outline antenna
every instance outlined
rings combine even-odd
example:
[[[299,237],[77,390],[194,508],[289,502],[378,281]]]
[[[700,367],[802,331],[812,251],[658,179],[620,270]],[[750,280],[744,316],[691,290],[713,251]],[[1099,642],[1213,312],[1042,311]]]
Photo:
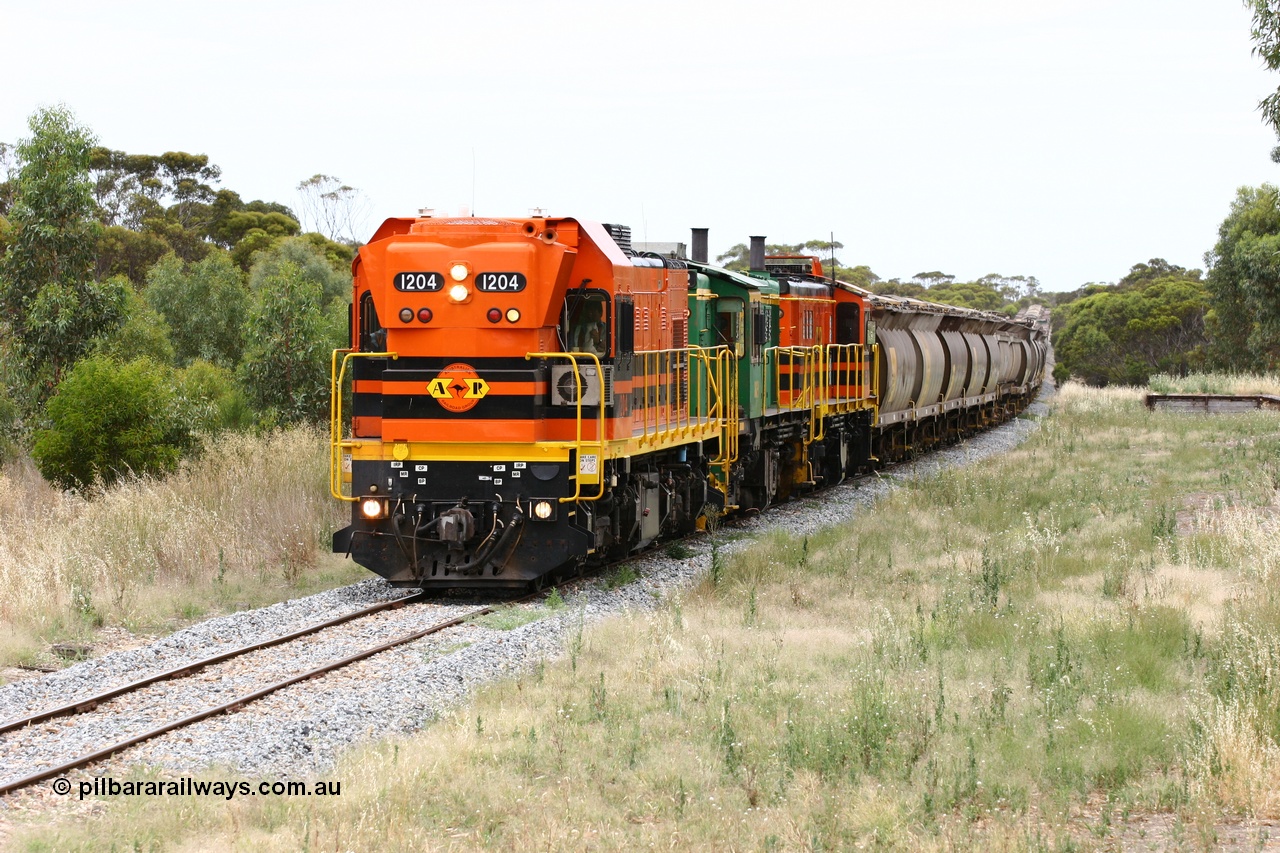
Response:
[[[473,145],[472,150],[472,190],[471,194],[472,198],[471,209],[471,215],[475,216],[476,209],[475,204],[476,169],[476,158],[475,149]]]
[[[829,245],[831,265],[831,280],[833,285],[836,283],[836,265],[834,251],[834,234],[833,230],[830,234],[830,241]]]

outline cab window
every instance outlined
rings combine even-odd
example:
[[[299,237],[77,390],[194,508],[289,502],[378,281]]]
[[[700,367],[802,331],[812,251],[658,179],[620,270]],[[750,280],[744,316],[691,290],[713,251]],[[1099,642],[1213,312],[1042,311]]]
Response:
[[[598,292],[575,292],[566,298],[563,325],[569,331],[564,343],[565,352],[587,352],[603,358],[609,355],[610,333],[609,300],[606,294]]]

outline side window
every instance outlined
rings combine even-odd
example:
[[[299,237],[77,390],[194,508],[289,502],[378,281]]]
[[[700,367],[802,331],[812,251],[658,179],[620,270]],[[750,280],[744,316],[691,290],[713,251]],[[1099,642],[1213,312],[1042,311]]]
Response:
[[[716,307],[716,345],[729,346],[737,358],[744,354],[744,345],[742,339],[743,311],[743,304],[741,300],[735,299],[720,299]]]
[[[610,333],[609,302],[607,294],[596,291],[573,292],[566,298],[565,311],[565,325],[570,331],[564,348],[569,352],[590,352],[601,358],[607,357],[609,353]]]
[[[386,331],[380,324],[373,298],[371,291],[365,291],[360,298],[359,304],[360,350],[367,352],[378,352],[385,351],[387,335]]]
[[[764,348],[768,345],[769,331],[769,316],[767,307],[761,304],[755,304],[752,309],[752,358],[754,362],[762,361]]]
[[[619,297],[616,306],[616,344],[615,353],[619,355],[634,352],[635,330],[635,308],[632,301]]]
[[[837,304],[836,313],[836,344],[855,344],[860,342],[859,327],[859,320],[860,310],[858,304],[851,302],[842,302]]]

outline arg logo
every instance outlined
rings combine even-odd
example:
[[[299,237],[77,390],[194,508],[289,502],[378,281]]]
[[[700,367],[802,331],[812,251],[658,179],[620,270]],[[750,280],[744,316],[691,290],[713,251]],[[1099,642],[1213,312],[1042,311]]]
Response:
[[[477,373],[471,365],[464,363],[454,363],[445,367],[428,385],[428,391],[446,410],[456,413],[465,412],[473,408],[489,392],[489,386]]]

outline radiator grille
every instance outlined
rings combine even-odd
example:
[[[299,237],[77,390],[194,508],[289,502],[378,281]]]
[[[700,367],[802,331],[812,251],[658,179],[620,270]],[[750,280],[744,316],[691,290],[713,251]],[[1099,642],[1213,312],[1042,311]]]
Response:
[[[631,239],[631,230],[629,226],[605,223],[603,226],[617,244],[624,254],[631,258],[634,254]]]

